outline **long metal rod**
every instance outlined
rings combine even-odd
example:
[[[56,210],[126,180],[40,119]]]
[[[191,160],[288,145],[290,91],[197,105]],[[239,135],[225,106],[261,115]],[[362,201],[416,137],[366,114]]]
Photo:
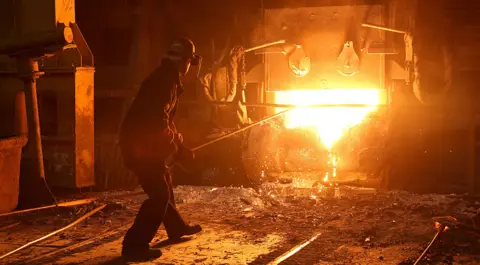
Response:
[[[293,108],[282,111],[276,114],[251,124],[247,126],[233,132],[227,134],[208,142],[191,149],[193,151],[195,151],[205,147],[219,141],[239,133],[249,129],[262,123],[280,116],[293,109]]]
[[[18,214],[25,213],[42,210],[55,208],[58,207],[70,207],[88,204],[96,200],[96,198],[90,198],[86,199],[78,200],[73,201],[60,203],[53,205],[43,206],[41,207],[28,209],[22,210],[6,213],[0,214],[0,217],[13,215]]]
[[[415,262],[414,265],[420,264],[419,263],[424,257],[433,244],[437,239],[440,234],[444,231],[445,227],[443,224],[438,230],[431,241],[422,253]]]
[[[362,22],[361,26],[364,27],[372,28],[386,31],[396,33],[405,34],[408,32],[404,31],[385,27],[371,24],[363,23]]]
[[[281,44],[283,44],[287,42],[284,40],[280,40],[278,41],[269,43],[265,44],[264,44],[247,49],[244,51],[247,52],[254,51],[260,49],[276,45]]]
[[[2,227],[0,227],[0,231],[2,231],[16,226],[20,224],[20,222],[16,222]]]
[[[78,224],[94,214],[103,209],[107,206],[105,204],[98,207],[86,214],[81,217],[72,223],[62,228],[52,232],[42,237],[28,243],[1,256],[0,255],[0,260],[5,258],[19,251],[51,237],[72,227]]]
[[[284,261],[314,241],[322,234],[320,233],[318,233],[308,240],[303,242],[275,259],[276,260],[274,260],[267,264],[269,265],[277,265]]]
[[[60,249],[63,248],[67,247],[67,245],[50,245],[46,244],[48,245],[35,245],[35,247],[52,248]],[[7,245],[18,246],[22,246],[23,244],[16,243],[0,242],[0,245]]]

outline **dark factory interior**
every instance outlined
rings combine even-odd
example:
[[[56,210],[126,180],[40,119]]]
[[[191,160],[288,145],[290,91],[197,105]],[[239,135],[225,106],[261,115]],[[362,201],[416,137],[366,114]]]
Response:
[[[0,264],[263,264],[308,265],[351,264],[419,265],[424,264],[480,264],[480,94],[477,79],[480,75],[480,1],[474,0],[259,0],[1,0],[0,5]]]

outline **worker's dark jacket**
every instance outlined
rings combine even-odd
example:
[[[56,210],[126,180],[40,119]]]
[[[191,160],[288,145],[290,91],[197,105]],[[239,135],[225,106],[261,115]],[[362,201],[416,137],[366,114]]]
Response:
[[[169,59],[164,59],[159,67],[152,72],[142,84],[129,110],[124,119],[120,132],[119,139],[119,143],[122,150],[124,161],[127,167],[132,168],[140,164],[151,163],[160,165],[172,150],[172,134],[167,134],[169,128],[176,132],[173,120],[176,110],[179,96],[183,93],[183,90],[179,73],[173,63]]]

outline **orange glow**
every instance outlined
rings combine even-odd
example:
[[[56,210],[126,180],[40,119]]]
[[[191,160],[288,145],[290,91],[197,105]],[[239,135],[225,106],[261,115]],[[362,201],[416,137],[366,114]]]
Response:
[[[332,176],[330,177],[335,178],[336,178],[337,173],[336,175],[338,157],[333,154],[331,153],[333,152],[329,152],[328,158],[329,156],[328,165],[331,170]],[[329,172],[328,170],[325,174],[323,181],[325,182],[325,183],[329,181]]]
[[[285,120],[285,126],[288,128],[307,127],[315,129],[320,140],[323,145],[330,150],[334,145],[344,134],[348,130],[363,121],[367,114],[375,110],[380,101],[380,91],[377,89],[330,89],[326,90],[301,90],[275,91],[275,104],[291,104],[301,107],[286,113]],[[346,106],[317,108],[308,108],[309,105],[314,105],[316,104],[354,104],[369,105],[364,107],[350,107]],[[280,108],[275,111],[280,112]]]

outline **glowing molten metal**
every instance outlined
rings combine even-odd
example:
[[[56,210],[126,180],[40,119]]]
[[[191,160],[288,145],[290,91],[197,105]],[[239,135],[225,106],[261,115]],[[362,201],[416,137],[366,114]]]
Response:
[[[275,91],[275,103],[280,104],[292,104],[301,107],[286,113],[285,120],[285,124],[286,128],[306,127],[314,128],[318,135],[322,144],[330,150],[333,146],[343,135],[348,130],[354,126],[359,124],[371,111],[375,110],[380,101],[380,92],[376,89],[332,89],[328,90],[301,90]],[[351,107],[347,106],[312,108],[308,108],[309,105],[318,105],[320,104],[346,104],[369,105],[364,107]],[[277,109],[278,112],[283,109]]]

